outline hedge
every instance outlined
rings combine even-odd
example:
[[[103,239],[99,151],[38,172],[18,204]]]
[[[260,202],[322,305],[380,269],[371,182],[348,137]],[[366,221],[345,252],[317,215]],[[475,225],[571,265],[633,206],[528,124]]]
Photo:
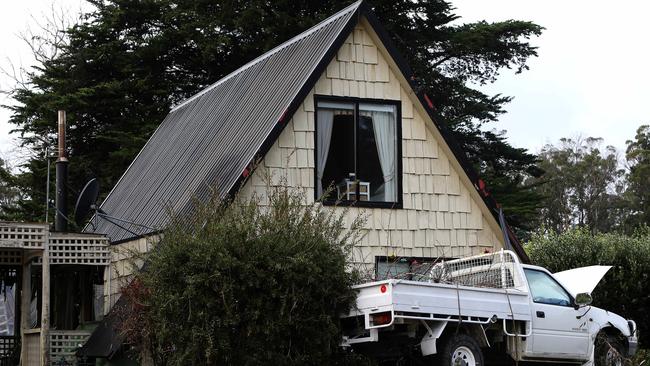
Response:
[[[578,267],[594,265],[609,265],[613,266],[593,292],[594,305],[616,313],[626,318],[635,320],[639,328],[641,345],[647,348],[650,344],[649,340],[650,312],[650,232],[643,230],[631,236],[616,234],[597,234],[593,235],[584,229],[576,229],[560,234],[535,234],[525,247],[533,263],[548,268],[552,273]]]

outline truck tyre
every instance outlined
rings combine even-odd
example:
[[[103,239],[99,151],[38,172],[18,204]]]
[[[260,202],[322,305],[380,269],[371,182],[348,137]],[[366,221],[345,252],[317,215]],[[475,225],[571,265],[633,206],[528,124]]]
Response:
[[[623,366],[624,364],[623,348],[620,342],[613,336],[609,336],[602,334],[598,334],[595,345],[595,366]]]
[[[443,344],[437,364],[444,366],[484,366],[484,358],[480,347],[477,341],[469,335],[463,334],[452,334]]]

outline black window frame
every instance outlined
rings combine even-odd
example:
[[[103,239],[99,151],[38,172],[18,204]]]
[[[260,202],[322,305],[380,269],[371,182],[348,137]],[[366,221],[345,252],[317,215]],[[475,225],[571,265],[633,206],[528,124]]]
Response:
[[[344,103],[349,103],[354,104],[355,132],[358,128],[359,112],[359,104],[365,103],[369,104],[388,105],[392,105],[396,107],[397,160],[397,201],[393,202],[378,201],[344,200],[322,200],[323,205],[332,206],[348,206],[378,208],[384,208],[403,209],[403,198],[402,183],[403,179],[402,162],[402,121],[401,100],[337,96],[319,95],[315,94],[314,97],[314,182],[314,188],[318,187],[318,175],[316,171],[318,164],[318,146],[317,142],[318,120],[318,101],[327,102],[325,101]],[[314,189],[314,198],[317,203],[320,198],[316,189]],[[358,159],[358,154],[355,154],[355,159]],[[358,190],[355,196],[359,197]],[[359,161],[355,161],[356,167]],[[357,184],[357,190],[360,188]]]

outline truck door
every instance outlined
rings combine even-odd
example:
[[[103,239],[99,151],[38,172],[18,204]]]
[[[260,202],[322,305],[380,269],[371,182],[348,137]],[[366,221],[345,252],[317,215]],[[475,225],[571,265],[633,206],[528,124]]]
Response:
[[[566,290],[551,276],[543,271],[526,268],[525,272],[531,293],[532,323],[532,352],[529,357],[572,359],[586,360],[590,348],[588,326],[588,317],[577,318],[585,312],[585,308],[577,310],[574,308],[572,298]]]

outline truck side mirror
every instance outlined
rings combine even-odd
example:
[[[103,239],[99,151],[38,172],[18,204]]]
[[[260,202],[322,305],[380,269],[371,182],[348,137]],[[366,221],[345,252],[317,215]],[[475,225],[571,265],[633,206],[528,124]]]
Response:
[[[591,295],[588,293],[580,293],[576,295],[575,302],[577,306],[581,307],[586,306],[592,303],[593,299]]]

